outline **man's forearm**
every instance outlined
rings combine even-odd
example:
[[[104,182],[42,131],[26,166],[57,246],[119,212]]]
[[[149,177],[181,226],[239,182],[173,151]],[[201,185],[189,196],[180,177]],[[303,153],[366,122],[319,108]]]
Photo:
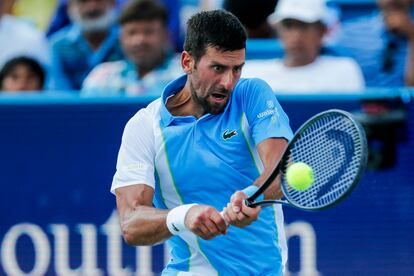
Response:
[[[137,246],[138,245],[152,245],[163,241],[172,236],[166,225],[166,218],[169,211],[146,206],[138,206],[131,212],[120,219],[121,228],[125,242],[129,245]]]
[[[273,182],[265,191],[263,194],[265,199],[280,199],[283,195],[280,189],[280,177],[281,173],[280,171],[279,175]],[[273,168],[271,169],[266,170],[254,181],[253,185],[260,187],[266,180],[273,170]]]
[[[274,167],[280,160],[286,148],[287,144],[287,140],[283,138],[270,138],[261,142],[258,147],[259,154],[263,165],[264,169],[260,176],[255,180],[253,184],[257,186],[261,186],[265,181],[269,177],[273,171]],[[280,199],[283,195],[280,188],[280,177],[277,177],[273,182],[270,187],[265,190],[264,195],[265,199]]]

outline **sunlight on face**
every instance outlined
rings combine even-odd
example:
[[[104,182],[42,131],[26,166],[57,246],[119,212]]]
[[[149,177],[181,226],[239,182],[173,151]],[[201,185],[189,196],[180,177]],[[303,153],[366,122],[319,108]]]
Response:
[[[188,75],[192,97],[195,103],[202,107],[205,113],[218,114],[224,111],[233,89],[240,78],[241,74],[241,71],[245,61],[245,49],[230,51],[222,51],[214,47],[208,47],[205,54],[201,58],[193,67],[192,72]]]

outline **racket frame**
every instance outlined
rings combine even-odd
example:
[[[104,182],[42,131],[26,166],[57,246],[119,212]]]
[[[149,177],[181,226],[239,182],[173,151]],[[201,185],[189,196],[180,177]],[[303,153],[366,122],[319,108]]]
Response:
[[[341,202],[343,200],[355,189],[367,165],[368,153],[367,139],[366,138],[365,132],[361,124],[357,122],[352,114],[346,111],[338,109],[331,109],[318,113],[303,123],[287,146],[279,162],[275,166],[272,172],[255,193],[245,200],[245,204],[250,207],[263,206],[268,206],[274,204],[281,204],[291,206],[301,210],[314,211],[322,210],[330,208]],[[295,143],[301,136],[313,123],[321,118],[332,113],[339,113],[346,117],[356,126],[359,138],[362,149],[361,148],[362,155],[359,162],[358,171],[351,184],[343,194],[331,203],[321,207],[305,207],[297,204],[290,200],[288,194],[284,185],[280,185],[284,198],[285,199],[255,201],[273,182],[280,173],[280,171],[285,172],[290,155],[290,150],[294,147]]]

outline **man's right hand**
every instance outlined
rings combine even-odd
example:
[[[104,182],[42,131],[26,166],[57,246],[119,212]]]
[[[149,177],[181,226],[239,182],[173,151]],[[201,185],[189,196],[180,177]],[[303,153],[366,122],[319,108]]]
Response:
[[[208,240],[213,238],[218,235],[222,234],[226,234],[227,230],[226,224],[223,218],[218,211],[214,208],[210,206],[206,205],[196,205],[191,207],[187,213],[185,219],[185,224],[190,231],[199,236],[204,240]]]

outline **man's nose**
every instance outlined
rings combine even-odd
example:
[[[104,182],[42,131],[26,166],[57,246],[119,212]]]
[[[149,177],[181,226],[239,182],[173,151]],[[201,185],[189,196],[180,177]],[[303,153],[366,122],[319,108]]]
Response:
[[[228,71],[230,72],[225,73],[222,78],[221,81],[221,85],[227,90],[231,90],[233,87],[236,79],[232,71]]]
[[[138,32],[133,35],[132,40],[134,44],[141,44],[145,41],[146,37],[142,32]]]

